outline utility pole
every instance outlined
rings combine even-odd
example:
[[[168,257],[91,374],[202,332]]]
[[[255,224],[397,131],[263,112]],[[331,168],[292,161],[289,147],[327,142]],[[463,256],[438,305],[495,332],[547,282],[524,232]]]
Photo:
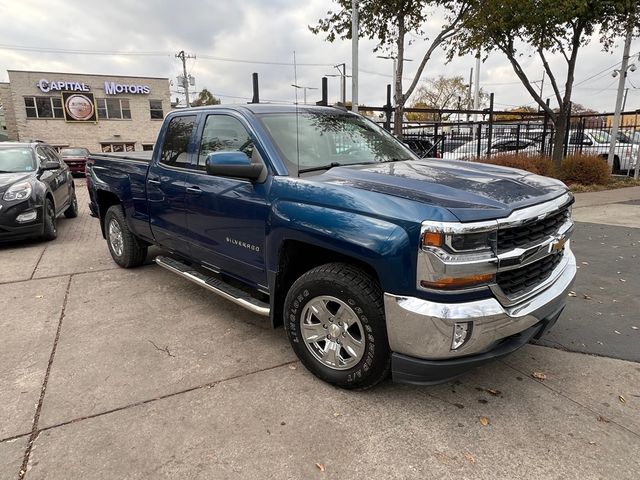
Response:
[[[614,77],[620,74],[614,117],[613,121],[608,159],[608,164],[610,168],[613,168],[615,153],[616,142],[620,123],[621,111],[628,68],[630,49],[632,39],[633,29],[634,28],[628,27],[624,46],[622,63],[620,70],[614,70],[613,75]]]
[[[358,7],[358,0],[352,0],[352,111],[358,113],[358,48],[359,30]]]
[[[346,78],[351,76],[346,75],[346,63],[342,63],[333,66],[338,70],[339,74],[329,74],[324,76],[331,77],[340,77],[340,101],[344,106],[346,103]]]
[[[473,66],[470,70],[469,84],[467,93],[466,106],[467,109],[470,109],[471,105],[471,94],[473,86],[473,74],[474,70]],[[467,123],[470,119],[470,114],[467,114]]]
[[[190,105],[189,92],[189,84],[190,80],[187,74],[186,65],[186,59],[196,59],[195,55],[193,56],[187,54],[186,55],[184,49],[175,55],[177,59],[178,57],[182,62],[183,71],[182,82],[182,86],[185,92],[185,99],[187,107],[191,106]]]
[[[475,77],[475,85],[474,98],[473,109],[477,111],[480,107],[480,63],[481,65],[480,51],[478,51],[476,56]],[[473,114],[473,121],[476,122],[478,117],[477,118],[477,114]]]

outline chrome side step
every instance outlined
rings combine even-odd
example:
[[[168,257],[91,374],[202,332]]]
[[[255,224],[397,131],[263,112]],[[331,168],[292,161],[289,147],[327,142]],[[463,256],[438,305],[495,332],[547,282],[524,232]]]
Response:
[[[254,313],[264,316],[269,316],[270,312],[269,305],[253,297],[249,294],[215,277],[211,277],[196,270],[192,267],[178,260],[168,257],[158,255],[155,259],[155,263],[164,268],[178,275],[199,285],[216,294],[241,306]]]

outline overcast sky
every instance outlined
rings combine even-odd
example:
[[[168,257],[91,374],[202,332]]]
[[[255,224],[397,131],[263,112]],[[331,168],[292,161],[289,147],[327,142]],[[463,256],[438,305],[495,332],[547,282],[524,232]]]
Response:
[[[167,77],[176,83],[175,78],[181,71],[181,62],[173,55],[183,49],[197,58],[187,62],[188,72],[196,78],[196,91],[206,87],[226,103],[245,102],[251,95],[251,72],[260,73],[261,99],[290,102],[294,101],[294,70],[292,66],[248,63],[252,61],[283,63],[292,63],[295,49],[298,64],[297,85],[319,87],[322,75],[338,73],[331,65],[346,62],[350,72],[351,46],[349,41],[329,43],[309,31],[307,27],[336,5],[329,0],[198,0],[136,2],[120,0],[71,2],[60,0],[22,0],[0,2],[0,81],[8,80],[6,69]],[[610,111],[614,108],[617,83],[609,70],[590,81],[578,84],[590,76],[615,65],[622,58],[621,40],[611,54],[603,52],[595,40],[581,51],[577,67],[574,101],[601,111]],[[481,87],[488,92],[495,92],[496,108],[505,109],[524,104],[534,104],[515,76],[507,60],[498,53],[492,53],[481,69]],[[360,104],[380,106],[385,102],[385,85],[391,82],[391,61],[376,58],[373,41],[361,40],[360,45]],[[423,77],[463,75],[467,79],[475,60],[470,57],[460,57],[447,64],[441,51],[427,65]],[[640,108],[640,78],[640,70],[629,74],[627,110]],[[130,55],[96,55],[20,50],[12,46],[52,49],[130,52]],[[419,60],[426,50],[425,41],[413,37],[414,43],[407,50],[406,57]],[[523,62],[532,78],[540,80],[542,73],[538,60],[525,58]],[[338,101],[339,91],[338,78],[329,78],[330,101]],[[406,62],[406,78],[412,77],[418,62]],[[430,22],[427,34],[437,32],[439,22],[437,16]],[[308,91],[309,101],[319,100],[319,91]],[[640,52],[640,41],[633,41],[632,53]],[[560,58],[551,58],[554,69],[563,62]],[[551,90],[546,83],[545,96],[551,96]],[[303,64],[326,64],[326,66],[307,66]],[[172,86],[172,99],[178,95]],[[352,89],[348,82],[348,99]]]

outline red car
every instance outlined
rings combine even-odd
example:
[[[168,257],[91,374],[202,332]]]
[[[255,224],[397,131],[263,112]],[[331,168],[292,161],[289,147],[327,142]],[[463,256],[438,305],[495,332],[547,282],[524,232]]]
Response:
[[[68,166],[70,170],[73,174],[79,173],[81,174],[85,174],[85,168],[87,160],[90,154],[89,150],[85,148],[64,148],[60,150],[60,155],[62,159]]]

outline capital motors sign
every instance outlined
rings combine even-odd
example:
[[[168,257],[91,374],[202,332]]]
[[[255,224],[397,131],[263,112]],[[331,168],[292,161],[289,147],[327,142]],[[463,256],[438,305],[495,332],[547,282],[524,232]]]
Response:
[[[104,86],[105,94],[110,95],[115,95],[124,93],[133,94],[150,94],[150,87],[146,85],[125,84],[121,84],[114,82],[104,82]]]
[[[88,84],[81,82],[62,80],[57,80],[51,81],[44,78],[38,81],[36,85],[43,93],[56,92],[90,92],[91,88]],[[104,91],[106,95],[132,94],[135,95],[147,95],[151,92],[149,85],[129,84],[118,83],[112,81],[110,82],[104,82]]]

